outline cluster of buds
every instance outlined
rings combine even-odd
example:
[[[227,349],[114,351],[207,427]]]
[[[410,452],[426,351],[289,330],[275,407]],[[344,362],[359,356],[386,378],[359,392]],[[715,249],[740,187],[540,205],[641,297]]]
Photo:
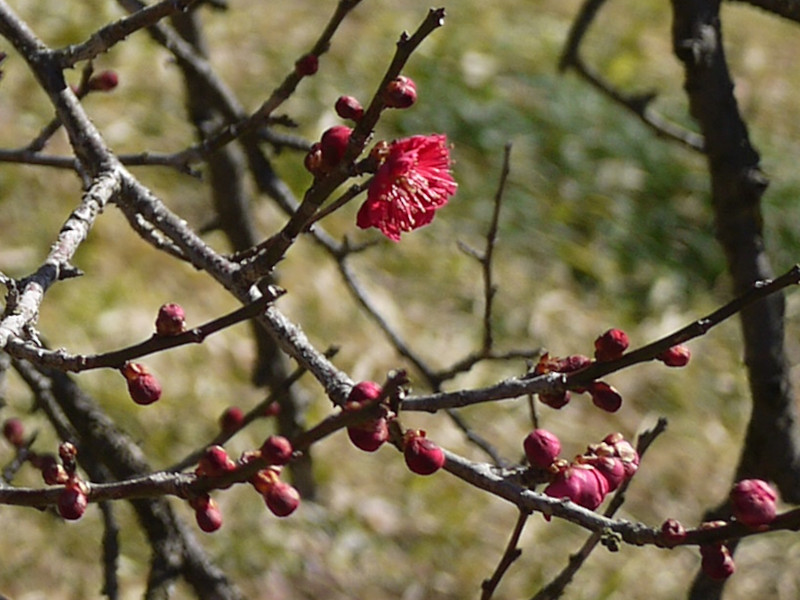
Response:
[[[621,329],[611,328],[594,340],[594,360],[585,355],[573,355],[565,357],[553,357],[546,353],[541,357],[534,370],[535,376],[552,372],[568,374],[583,370],[596,362],[607,362],[621,358],[630,345],[628,335]],[[576,388],[576,392],[589,394],[595,406],[608,412],[616,412],[622,406],[622,398],[618,391],[604,381],[593,381],[584,387]],[[687,365],[691,355],[689,349],[682,345],[676,345],[659,354],[656,359],[671,367],[681,367]],[[572,397],[569,390],[559,392],[539,394],[540,402],[558,410],[566,405]]]
[[[260,470],[249,480],[254,488],[261,494],[268,509],[275,515],[279,517],[286,517],[293,513],[300,504],[300,496],[298,491],[290,484],[280,479],[282,467],[290,461],[294,451],[290,441],[282,436],[269,436],[262,445],[259,451],[260,457],[270,465],[265,469]]]
[[[609,434],[601,443],[590,445],[585,453],[576,457],[572,462],[559,458],[561,450],[561,443],[556,435],[544,429],[536,429],[525,438],[523,445],[526,457],[532,466],[548,472],[549,484],[543,493],[555,498],[566,498],[583,507],[593,510],[600,505],[607,494],[615,490],[625,481],[634,475],[638,468],[639,455],[629,442],[619,433]]]
[[[62,518],[69,520],[79,520],[83,515],[88,505],[88,488],[86,484],[77,473],[77,448],[70,442],[62,442],[58,449],[58,459],[51,454],[31,455],[29,459],[32,465],[41,471],[44,482],[48,485],[64,485],[63,489],[58,496],[57,509]]]
[[[124,365],[121,371],[126,380],[129,394],[136,404],[147,405],[158,401],[162,393],[162,389],[160,384],[157,379],[153,376],[143,364],[129,362]]]
[[[754,530],[764,530],[776,517],[777,510],[776,506],[777,495],[774,489],[765,481],[758,479],[744,479],[734,485],[729,496],[733,515],[735,520]],[[723,580],[733,574],[735,565],[729,549],[723,541],[700,544],[701,568],[706,575],[715,580]],[[688,537],[684,528],[676,519],[669,519],[661,526],[661,541],[667,548],[681,543]],[[700,524],[699,530],[713,530],[727,525],[727,521],[711,521]]]
[[[345,125],[337,125],[326,130],[322,135],[320,141],[312,145],[304,160],[304,167],[317,178],[323,176],[338,166],[343,158],[353,130]],[[416,85],[412,79],[401,75],[389,82],[384,89],[381,96],[384,107],[404,109],[413,105],[417,98]],[[358,99],[349,95],[339,96],[334,105],[335,112],[340,118],[358,123],[363,117],[365,111]],[[302,75],[313,74],[316,70],[316,58],[309,55],[296,63],[296,70]]]
[[[534,368],[534,375],[542,375],[550,372],[565,373],[571,373],[579,371],[593,364],[592,358],[582,355],[573,355],[561,358],[553,357],[545,353]],[[584,392],[590,395],[594,404],[598,407],[608,412],[616,412],[622,404],[622,398],[618,391],[610,385],[602,381],[592,381],[587,386],[574,390],[580,393]],[[571,400],[571,394],[568,389],[560,392],[539,394],[540,401],[552,408],[559,409],[565,406]]]

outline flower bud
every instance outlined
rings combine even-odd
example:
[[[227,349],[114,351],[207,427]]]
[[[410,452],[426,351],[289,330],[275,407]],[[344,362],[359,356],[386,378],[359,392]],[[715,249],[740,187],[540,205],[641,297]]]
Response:
[[[686,537],[686,532],[681,523],[674,519],[668,519],[661,525],[661,536],[665,545],[669,547],[673,546],[683,541]]]
[[[276,480],[263,496],[268,509],[274,514],[279,517],[285,517],[290,515],[296,510],[300,503],[300,497],[299,493],[294,487],[287,483],[280,480]]]
[[[409,469],[413,472],[420,475],[429,475],[439,470],[445,463],[446,458],[441,448],[425,437],[426,433],[421,430],[410,430],[405,433],[404,440],[404,455],[405,461]]]
[[[293,449],[291,442],[286,438],[282,436],[270,436],[265,440],[260,449],[262,457],[271,465],[285,465],[292,459]]]
[[[587,390],[590,395],[595,406],[609,412],[615,412],[621,407],[622,401],[622,397],[613,387],[606,383],[601,381],[596,381],[589,384]]]
[[[689,363],[691,355],[690,349],[683,345],[676,345],[663,352],[656,356],[656,359],[662,362],[667,366],[672,367],[682,367]]]
[[[88,89],[94,91],[108,92],[116,88],[119,82],[117,73],[111,70],[105,70],[90,78],[88,82]]]
[[[609,445],[613,450],[613,455],[621,459],[624,467],[627,479],[632,477],[638,469],[639,461],[639,457],[638,453],[632,445],[624,438],[622,434],[617,432],[608,435],[604,438],[603,443]]]
[[[190,500],[189,504],[194,508],[196,521],[200,529],[206,533],[210,533],[219,529],[222,524],[222,517],[221,512],[216,502],[206,494]]]
[[[345,404],[354,408],[370,403],[378,399],[382,393],[382,389],[380,385],[371,381],[363,381],[354,385],[351,389]]]
[[[620,358],[629,345],[629,339],[626,333],[619,329],[610,329],[596,339],[594,343],[595,349],[595,358],[599,361],[608,361]]]
[[[328,168],[332,168],[338,165],[344,156],[352,132],[351,128],[344,126],[334,126],[325,131],[322,136],[320,143],[320,147],[323,166]]]
[[[717,580],[723,580],[732,575],[735,570],[735,565],[733,560],[727,547],[721,544],[700,545],[701,557],[702,555],[701,566],[704,573],[712,579]]]
[[[596,509],[602,502],[609,489],[608,481],[593,467],[589,465],[573,465],[557,473],[555,480],[545,488],[544,493],[550,497],[559,498],[566,498],[573,502],[590,510]]]
[[[16,418],[8,418],[3,424],[3,435],[9,443],[16,447],[20,447],[24,445],[25,442],[24,437],[24,426],[21,420]]]
[[[185,313],[183,309],[179,304],[171,303],[160,306],[155,324],[156,328],[156,334],[159,336],[173,336],[182,333],[185,329]]]
[[[318,70],[319,64],[319,60],[317,56],[313,54],[306,54],[295,62],[295,69],[298,74],[302,76],[309,76],[315,74]]]
[[[379,418],[356,425],[347,427],[347,433],[350,440],[357,448],[367,452],[374,452],[385,442],[389,439],[389,432],[387,422],[385,418]]]
[[[145,366],[139,363],[128,363],[122,368],[122,373],[126,379],[129,394],[136,404],[147,405],[155,402],[161,397],[162,389],[157,379],[147,370]]]
[[[78,486],[67,486],[60,494],[58,500],[57,509],[62,518],[69,520],[79,520],[83,515],[88,505],[88,500],[84,492]]]
[[[531,465],[537,467],[544,469],[548,468],[558,456],[561,450],[561,445],[560,441],[556,435],[544,429],[536,429],[525,438],[523,445],[526,457]]]
[[[417,96],[417,91],[415,82],[411,79],[401,75],[396,78],[389,83],[384,90],[383,97],[384,102],[387,107],[403,109],[410,107],[416,102]]]
[[[360,102],[355,98],[351,96],[340,96],[335,103],[335,110],[338,116],[344,119],[352,120],[356,122],[360,121],[364,113],[364,109]]]
[[[324,172],[324,165],[322,157],[321,144],[317,142],[311,145],[311,147],[304,159],[304,166],[310,173],[316,177],[322,175]]]
[[[593,465],[606,479],[609,486],[609,492],[617,489],[627,478],[624,464],[621,459],[615,456],[593,456],[582,456],[578,458],[579,463]]]
[[[736,483],[730,494],[733,513],[737,520],[752,528],[756,528],[769,523],[775,519],[777,494],[765,481],[758,479],[746,479]]]
[[[565,390],[565,391],[550,394],[544,393],[538,394],[539,399],[542,403],[555,409],[559,409],[569,403],[571,396],[570,392]]]
[[[222,446],[216,445],[207,448],[199,461],[195,472],[199,476],[217,477],[236,469],[236,464],[228,455],[226,451]]]
[[[235,406],[231,406],[226,409],[219,418],[220,429],[225,433],[232,433],[238,431],[244,425],[244,414],[241,408]]]

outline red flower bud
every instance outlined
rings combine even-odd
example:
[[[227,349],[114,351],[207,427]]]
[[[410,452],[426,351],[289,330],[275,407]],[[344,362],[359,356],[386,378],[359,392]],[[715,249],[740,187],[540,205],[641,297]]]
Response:
[[[594,456],[590,455],[579,457],[579,463],[593,465],[606,479],[609,485],[609,491],[615,491],[627,478],[627,476],[624,464],[621,459],[615,456]]]
[[[352,132],[351,128],[344,126],[334,126],[324,132],[321,139],[320,146],[323,167],[332,168],[339,164],[344,156]]]
[[[105,70],[90,78],[88,82],[88,89],[94,91],[100,91],[107,92],[116,88],[119,82],[117,73],[111,70]]]
[[[572,465],[558,473],[554,481],[545,488],[544,493],[549,496],[556,498],[566,498],[579,505],[592,510],[596,509],[602,502],[609,489],[608,480],[593,467],[589,465]]]
[[[65,484],[69,479],[69,475],[65,469],[52,455],[48,455],[47,459],[42,463],[41,470],[43,479],[46,484],[51,485]]]
[[[317,142],[311,145],[311,147],[304,159],[304,166],[310,173],[316,177],[324,173],[324,165],[322,157],[321,144]]]
[[[228,455],[226,451],[222,446],[216,445],[207,448],[199,460],[195,473],[200,476],[217,477],[236,469],[236,464]]]
[[[384,90],[383,97],[384,102],[387,107],[403,109],[410,107],[416,102],[417,96],[417,91],[415,82],[411,79],[401,75],[390,82]]]
[[[748,479],[737,482],[731,492],[730,497],[733,513],[737,520],[752,528],[756,528],[769,523],[775,518],[777,494],[765,481],[758,479]]]
[[[122,368],[122,373],[126,378],[129,394],[136,404],[147,405],[155,402],[161,397],[162,389],[157,379],[148,371],[144,365],[137,363],[128,363]]]
[[[282,436],[271,436],[265,440],[260,449],[262,457],[271,465],[285,465],[291,460],[293,449],[291,442],[286,438]]]
[[[77,520],[81,518],[85,512],[88,504],[88,499],[82,490],[76,486],[66,486],[59,496],[57,507],[59,513],[64,519],[71,520]]]
[[[263,415],[266,417],[271,417],[276,416],[280,414],[281,408],[279,401],[274,401],[265,407]]]
[[[445,463],[445,456],[443,451],[434,443],[425,437],[425,432],[421,430],[410,430],[405,433],[404,440],[404,455],[405,461],[409,469],[416,474],[425,475],[429,475],[439,470]]]
[[[663,541],[666,546],[671,547],[683,541],[686,537],[686,532],[681,523],[674,519],[668,519],[662,524],[661,531],[661,536]]]
[[[267,506],[272,513],[279,517],[284,517],[288,516],[296,510],[300,503],[300,497],[299,493],[294,487],[287,483],[280,480],[276,480],[263,496]]]
[[[691,355],[690,349],[683,345],[676,345],[663,352],[656,356],[656,359],[662,362],[667,366],[672,367],[682,367],[689,363]]]
[[[727,547],[721,544],[700,545],[701,557],[702,555],[701,568],[706,575],[715,580],[723,580],[732,575],[735,570],[735,565],[733,560]]]
[[[621,395],[611,386],[604,382],[600,381],[590,383],[587,389],[592,398],[592,402],[598,407],[608,412],[615,412],[621,407],[622,401]]]
[[[345,404],[359,407],[365,404],[368,404],[378,399],[382,393],[382,389],[380,385],[371,381],[363,381],[354,385],[351,389]]]
[[[221,430],[226,433],[232,433],[237,431],[244,425],[244,413],[239,407],[231,406],[224,411],[220,417],[219,421]]]
[[[155,324],[156,328],[156,334],[160,336],[173,336],[182,333],[185,329],[185,314],[183,308],[178,304],[171,303],[160,306]]]
[[[544,394],[542,393],[538,394],[539,399],[542,403],[555,409],[559,409],[569,403],[571,396],[569,391],[563,391],[551,394]]]
[[[9,443],[16,447],[20,447],[24,445],[25,442],[24,437],[24,426],[21,420],[14,418],[8,418],[3,425],[3,435]]]
[[[338,116],[344,119],[352,120],[357,122],[360,121],[364,113],[364,109],[360,102],[355,98],[351,96],[340,96],[335,103],[335,110]]]
[[[350,440],[357,448],[367,452],[375,452],[385,442],[389,439],[389,434],[388,425],[385,418],[378,418],[358,425],[347,427],[347,433]]]
[[[536,429],[527,436],[523,443],[525,454],[530,464],[533,466],[545,469],[549,467],[558,456],[561,450],[561,445],[560,441],[556,435],[544,429]]]
[[[604,438],[603,443],[609,445],[613,450],[613,455],[621,459],[626,473],[626,477],[630,478],[638,470],[639,460],[639,455],[632,445],[622,436],[619,432],[610,434]]]
[[[295,62],[295,69],[298,74],[302,76],[309,76],[314,74],[317,72],[319,65],[319,61],[317,56],[313,54],[306,54]]]
[[[222,517],[221,512],[216,502],[206,494],[189,501],[190,505],[195,509],[195,516],[197,524],[202,531],[209,533],[216,531],[222,526]]]
[[[608,361],[620,358],[629,345],[629,340],[627,334],[623,331],[619,329],[610,329],[596,339],[594,343],[595,349],[595,358],[599,361]]]

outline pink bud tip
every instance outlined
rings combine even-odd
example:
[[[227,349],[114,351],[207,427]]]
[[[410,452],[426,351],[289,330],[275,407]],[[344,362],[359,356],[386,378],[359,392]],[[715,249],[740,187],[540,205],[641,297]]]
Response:
[[[379,418],[358,425],[347,427],[347,433],[350,440],[357,448],[367,452],[373,452],[379,449],[389,438],[389,433],[387,421],[383,418]]]
[[[686,537],[686,533],[685,529],[680,522],[674,519],[668,519],[661,525],[661,534],[663,541],[666,546],[673,546],[683,541]]]
[[[602,502],[609,489],[608,481],[593,467],[589,465],[573,465],[559,472],[554,481],[545,488],[544,493],[550,497],[559,498],[566,498],[579,505],[591,510],[596,509]]]
[[[615,412],[621,407],[622,401],[622,397],[613,387],[606,383],[601,381],[596,381],[591,383],[587,389],[592,398],[592,402],[599,408],[608,412]]]
[[[364,109],[360,102],[355,98],[351,96],[340,96],[335,103],[335,111],[340,118],[351,120],[356,122],[360,121],[364,113]]]
[[[298,491],[291,485],[280,480],[274,482],[263,496],[268,509],[274,514],[279,517],[285,517],[290,515],[296,510],[300,503],[300,496]]]
[[[9,443],[16,447],[20,447],[24,445],[24,426],[21,420],[16,418],[8,418],[3,425],[3,435]]]
[[[136,404],[147,405],[156,402],[161,397],[162,391],[161,385],[155,377],[148,371],[144,365],[137,363],[127,363],[122,370],[122,374],[126,378],[129,394]]]
[[[571,395],[569,391],[556,392],[558,393],[549,394],[543,393],[538,395],[539,399],[542,403],[555,409],[560,409],[570,402]]]
[[[441,448],[425,437],[425,432],[420,430],[408,430],[404,437],[404,455],[405,461],[409,469],[413,472],[420,475],[429,475],[439,470],[445,463],[445,455]]]
[[[59,513],[64,519],[71,520],[77,520],[81,518],[85,512],[88,504],[88,500],[85,494],[79,488],[68,486],[59,495],[57,507]]]
[[[385,89],[383,95],[383,99],[386,106],[392,108],[404,109],[413,105],[417,99],[417,91],[415,82],[411,79],[401,75],[390,82]]]
[[[544,429],[536,429],[527,436],[523,443],[525,454],[530,464],[533,466],[545,469],[549,467],[558,456],[561,450],[561,445],[560,441],[556,435]]]
[[[599,361],[608,361],[620,358],[629,345],[629,339],[626,333],[619,329],[610,329],[596,339],[594,343],[595,349],[595,358]]]
[[[318,70],[319,64],[319,60],[317,56],[313,54],[306,54],[295,62],[295,69],[298,74],[302,76],[310,76],[315,74]]]
[[[380,385],[371,381],[363,381],[354,385],[351,389],[346,402],[347,405],[355,406],[359,406],[370,403],[378,399],[382,393],[382,389]]]
[[[260,449],[262,457],[271,465],[285,465],[292,459],[293,448],[291,442],[286,438],[282,436],[271,436],[265,440]]]
[[[691,355],[690,349],[683,345],[676,345],[663,352],[656,356],[656,359],[662,362],[667,366],[672,367],[682,367],[689,363]]]
[[[224,411],[220,417],[219,421],[221,430],[226,433],[232,433],[237,431],[244,425],[244,414],[241,408],[235,406],[231,406]]]
[[[731,492],[730,497],[733,513],[737,520],[752,528],[756,528],[769,523],[776,518],[776,506],[777,494],[768,483],[759,479],[747,479],[737,482]]]
[[[182,333],[185,329],[185,314],[184,310],[179,304],[169,303],[161,306],[158,313],[156,321],[156,334],[160,336],[173,336]]]
[[[323,167],[332,168],[339,164],[344,156],[352,131],[351,128],[344,126],[334,126],[324,132],[321,139],[320,146]]]
[[[725,580],[735,572],[735,564],[726,546],[719,544],[708,545],[700,546],[701,556],[702,556],[701,567],[704,573],[712,579],[717,580]]]
[[[119,79],[117,73],[111,70],[105,70],[90,78],[88,82],[88,88],[93,91],[99,91],[108,92],[116,88],[119,82]]]
[[[207,533],[211,533],[217,530],[221,527],[223,521],[221,512],[216,502],[208,496],[204,496],[201,500],[192,503],[195,509],[195,515],[196,521],[200,529]]]

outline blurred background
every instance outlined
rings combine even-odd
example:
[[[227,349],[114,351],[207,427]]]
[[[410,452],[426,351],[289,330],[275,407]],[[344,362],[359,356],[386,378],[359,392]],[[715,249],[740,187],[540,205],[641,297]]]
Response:
[[[592,352],[592,339],[610,327],[623,327],[637,347],[708,313],[731,297],[722,254],[713,237],[704,158],[661,139],[572,74],[558,75],[557,61],[580,2],[557,0],[486,2],[445,2],[447,23],[423,43],[404,71],[417,82],[419,100],[411,110],[386,112],[375,139],[445,132],[453,145],[458,194],[429,227],[370,249],[353,262],[366,289],[407,342],[435,368],[446,367],[480,344],[483,303],[480,266],[456,245],[483,246],[506,143],[514,145],[495,261],[497,349],[541,347],[557,355]],[[404,600],[475,598],[497,564],[516,520],[517,509],[442,472],[427,479],[412,475],[392,447],[365,455],[339,433],[312,448],[320,496],[283,521],[273,517],[247,485],[216,494],[225,522],[216,535],[196,534],[227,574],[252,598],[395,598]],[[540,424],[559,434],[567,457],[617,430],[631,438],[666,415],[670,427],[645,457],[619,516],[656,526],[670,516],[691,527],[729,491],[749,411],[738,324],[734,318],[689,345],[694,357],[687,368],[672,371],[659,364],[635,367],[607,378],[625,397],[618,414],[600,413],[580,394],[562,411],[539,407]],[[107,209],[74,260],[86,276],[51,288],[42,307],[39,327],[49,345],[88,355],[124,346],[149,337],[160,304],[181,302],[191,327],[236,308],[235,300],[206,277],[158,253],[136,236],[116,208]],[[796,100],[800,30],[745,5],[725,5],[722,12],[727,51],[741,109],[772,183],[764,198],[767,242],[777,273],[800,260],[800,219],[797,215],[800,122]],[[240,325],[193,346],[146,358],[165,388],[161,402],[145,408],[132,404],[118,372],[86,372],[76,379],[140,442],[155,469],[167,467],[213,437],[226,406],[254,407],[264,395],[249,382],[255,353],[248,326]],[[227,12],[203,10],[211,62],[248,110],[255,110],[313,43],[336,5],[332,0],[269,2],[230,0]],[[115,69],[121,82],[115,92],[88,96],[85,106],[115,152],[175,152],[194,142],[194,133],[185,116],[182,78],[165,51],[140,32],[96,60],[95,69]],[[14,600],[100,596],[100,512],[92,506],[78,523],[66,523],[52,513],[4,505],[0,510],[0,592]],[[337,120],[332,104],[344,93],[368,102],[393,54],[398,35],[419,25],[430,4],[420,1],[365,0],[344,23],[314,77],[306,78],[281,111],[299,124],[293,132],[312,141]],[[408,367],[349,296],[333,264],[310,240],[300,240],[277,271],[288,293],[278,304],[320,348],[341,346],[334,362],[354,378],[382,381],[390,368]],[[671,51],[669,3],[652,0],[615,0],[603,8],[583,48],[584,59],[627,92],[657,91],[654,108],[690,128],[680,68]],[[80,180],[67,170],[0,164],[0,271],[21,278],[40,265],[64,220],[80,199]],[[700,562],[697,550],[623,547],[618,554],[598,549],[565,593],[566,599],[658,599],[680,598]],[[748,539],[740,546],[725,598],[800,598],[800,542],[789,532]],[[551,579],[589,534],[576,526],[532,516],[521,540],[522,555],[502,581],[495,598],[527,598]],[[47,99],[4,39],[0,48],[9,54],[0,86],[0,148],[26,145],[53,115]],[[123,15],[114,1],[14,2],[14,9],[54,48],[82,41],[100,26]],[[521,399],[468,408],[461,414],[509,460],[519,460],[530,423],[527,401]],[[161,167],[139,167],[132,172],[196,228],[207,223],[213,207],[203,182]],[[123,526],[120,574],[124,599],[142,596],[150,553],[128,505],[117,503]],[[33,449],[54,452],[57,438],[34,409],[30,392],[13,376],[7,380],[1,417],[19,416],[38,436]],[[486,460],[443,415],[405,415],[405,424],[424,428],[435,442],[476,460]],[[447,389],[485,385],[526,370],[523,361],[482,364],[447,385]],[[272,153],[276,169],[298,197],[311,182],[298,152]],[[363,242],[379,235],[355,229],[357,201],[322,222],[332,234]],[[282,215],[265,196],[253,199],[257,230],[266,238],[281,226]],[[266,418],[237,435],[227,446],[232,455],[257,446],[275,427]],[[799,361],[800,295],[788,291],[788,345],[792,362]],[[329,415],[331,405],[308,376],[299,383],[309,401],[309,423]],[[14,483],[40,486],[36,471],[22,469]],[[54,154],[70,152],[63,131],[47,146]],[[192,510],[175,500],[180,515],[194,527]],[[226,252],[223,235],[211,232],[206,240]],[[0,446],[0,464],[13,457],[8,444]],[[425,391],[411,370],[413,389]]]

